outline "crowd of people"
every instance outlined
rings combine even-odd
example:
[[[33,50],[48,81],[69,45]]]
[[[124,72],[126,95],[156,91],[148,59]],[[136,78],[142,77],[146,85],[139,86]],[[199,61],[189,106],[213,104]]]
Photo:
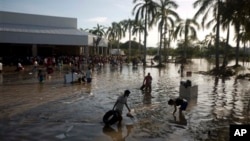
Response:
[[[113,66],[121,66],[126,60],[127,62],[127,57],[125,56],[99,56],[95,55],[87,57],[83,56],[79,55],[81,56],[51,56],[43,57],[39,56],[33,57],[19,57],[8,59],[5,58],[3,61],[3,66],[7,66],[8,65],[10,66],[15,64],[16,66],[15,71],[17,72],[25,70],[26,65],[29,69],[31,65],[32,67],[33,65],[32,72],[38,72],[38,78],[40,82],[42,82],[47,78],[51,77],[51,76],[55,70],[56,69],[60,71],[62,71],[64,66],[68,66],[69,70],[66,70],[66,71],[74,73],[84,74],[85,76],[81,78],[83,82],[86,77],[86,82],[90,83],[91,81],[91,73],[89,72],[95,68],[99,69],[104,65],[108,63],[112,65]]]

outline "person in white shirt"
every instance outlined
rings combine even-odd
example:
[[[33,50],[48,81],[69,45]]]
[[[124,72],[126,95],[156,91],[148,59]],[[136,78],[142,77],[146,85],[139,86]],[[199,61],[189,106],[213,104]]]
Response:
[[[91,69],[90,66],[86,72],[86,75],[87,83],[91,83],[92,79],[92,76]]]
[[[16,71],[20,71],[25,69],[24,68],[20,62],[19,61],[17,67]]]
[[[118,118],[119,123],[121,123],[122,119],[122,114],[124,105],[126,106],[130,114],[130,109],[127,104],[127,99],[130,93],[130,92],[129,90],[125,90],[123,95],[119,96],[115,104],[114,105],[113,110],[117,111],[119,113]]]
[[[3,67],[3,65],[0,61],[0,75],[2,73]]]

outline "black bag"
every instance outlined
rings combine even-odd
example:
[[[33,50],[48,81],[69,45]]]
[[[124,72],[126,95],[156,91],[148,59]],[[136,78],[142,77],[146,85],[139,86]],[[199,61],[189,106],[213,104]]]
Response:
[[[140,88],[140,90],[144,90],[145,86],[144,83]]]

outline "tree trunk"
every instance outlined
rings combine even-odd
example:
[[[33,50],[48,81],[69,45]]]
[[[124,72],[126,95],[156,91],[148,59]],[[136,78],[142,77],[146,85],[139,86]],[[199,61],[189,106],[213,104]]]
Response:
[[[144,38],[144,53],[143,62],[143,66],[146,66],[146,56],[147,52],[146,54],[147,50],[146,46],[147,42],[147,22],[148,18],[147,9],[146,7],[145,20],[145,25]]]
[[[159,66],[162,66],[162,57],[161,59],[162,53],[161,49],[162,47],[162,39],[163,31],[162,33],[163,28],[161,26],[160,29],[160,40],[159,53]]]
[[[216,39],[215,48],[216,52],[215,57],[216,58],[215,61],[216,66],[215,67],[216,71],[220,70],[219,69],[219,43],[220,29],[219,30],[220,26],[220,9],[219,11],[220,4],[220,0],[218,0],[217,17],[216,32]]]
[[[224,54],[223,63],[222,67],[224,68],[227,66],[228,58],[227,60],[228,55],[228,51],[229,41],[230,30],[230,26],[228,26],[227,35],[226,43],[224,49]]]
[[[131,57],[131,28],[129,24],[129,59],[128,59],[130,63]]]
[[[186,62],[187,58],[187,53],[188,39],[188,28],[186,23],[185,25],[185,35],[184,39],[185,37],[184,42],[184,62]],[[182,63],[183,63],[183,62],[182,61]]]
[[[239,47],[240,39],[239,34],[240,30],[240,26],[237,22],[236,29],[237,34],[235,35],[237,35],[237,39],[236,50],[236,57],[235,66],[238,66],[239,65],[238,61],[239,63]]]

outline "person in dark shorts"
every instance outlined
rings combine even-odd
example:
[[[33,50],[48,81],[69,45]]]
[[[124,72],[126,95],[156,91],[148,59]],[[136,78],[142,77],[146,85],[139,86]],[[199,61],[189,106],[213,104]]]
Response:
[[[118,112],[118,116],[119,124],[121,123],[122,119],[122,114],[124,105],[125,105],[129,112],[128,114],[130,114],[130,109],[127,104],[127,98],[129,97],[130,93],[130,91],[129,90],[125,90],[123,95],[119,96],[116,102],[113,107],[113,111],[114,110]]]
[[[88,67],[88,71],[87,69],[86,74],[87,83],[91,83],[92,79],[92,76],[91,67]]]
[[[148,75],[144,77],[143,84],[141,88],[140,88],[142,91],[145,87],[145,90],[147,90],[151,91],[152,77],[149,72]]]
[[[39,68],[38,75],[38,79],[40,83],[41,83],[45,80],[46,76],[44,72],[40,69]]]
[[[174,107],[174,111],[173,113],[174,115],[177,109],[177,106],[180,106],[179,111],[180,112],[185,111],[188,105],[188,103],[185,99],[179,98],[175,98],[177,99],[170,99],[168,102],[169,105],[173,105]]]

